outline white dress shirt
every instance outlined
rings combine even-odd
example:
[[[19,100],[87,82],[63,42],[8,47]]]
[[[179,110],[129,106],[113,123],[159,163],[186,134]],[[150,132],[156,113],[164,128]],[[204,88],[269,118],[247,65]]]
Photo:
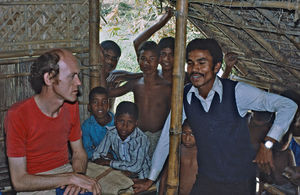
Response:
[[[257,88],[242,82],[238,82],[235,88],[235,95],[237,107],[239,113],[241,117],[245,116],[249,110],[262,111],[274,112],[276,113],[274,122],[267,135],[268,136],[278,141],[280,141],[283,136],[288,130],[289,126],[292,121],[297,110],[297,104],[291,100],[282,96],[275,94],[266,92]],[[159,174],[169,153],[169,140],[170,118],[170,113],[164,125],[161,136],[154,152],[152,160],[152,164],[150,172],[148,179],[155,181]],[[222,83],[218,77],[216,77],[212,88],[205,99],[199,94],[198,89],[192,86],[187,95],[187,100],[190,105],[191,101],[193,92],[198,100],[199,99],[205,111],[208,112],[215,93],[218,93],[220,98],[220,102],[222,101],[223,87]],[[183,106],[183,111],[182,120],[184,121],[186,117]]]

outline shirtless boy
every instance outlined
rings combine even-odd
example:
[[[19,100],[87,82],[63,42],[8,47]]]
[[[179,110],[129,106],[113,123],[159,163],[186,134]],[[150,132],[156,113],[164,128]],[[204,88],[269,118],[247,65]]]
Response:
[[[139,111],[139,117],[138,126],[148,137],[150,141],[150,145],[149,154],[151,158],[160,135],[163,124],[169,112],[170,108],[171,88],[171,84],[159,76],[157,68],[158,64],[158,59],[157,44],[152,41],[148,41],[143,43],[140,47],[138,51],[138,61],[140,68],[143,73],[143,77],[138,79],[129,81],[124,85],[120,87],[113,89],[109,90],[109,97],[116,97],[121,96],[129,92],[134,92],[134,102],[138,105]]]
[[[180,172],[179,191],[179,195],[189,195],[196,179],[196,175],[198,167],[197,162],[197,152],[196,141],[191,128],[189,125],[187,120],[185,120],[182,126],[182,138],[181,136],[182,143],[180,146]],[[169,166],[165,166],[164,169],[159,188],[159,195],[161,195],[165,194],[166,190],[167,178],[167,167]]]

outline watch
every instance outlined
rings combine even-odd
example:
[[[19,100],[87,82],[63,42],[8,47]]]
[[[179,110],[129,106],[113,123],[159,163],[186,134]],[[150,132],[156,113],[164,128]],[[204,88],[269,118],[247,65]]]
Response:
[[[262,143],[264,143],[264,145],[267,149],[271,149],[273,147],[274,143],[273,142],[269,140],[266,140]]]

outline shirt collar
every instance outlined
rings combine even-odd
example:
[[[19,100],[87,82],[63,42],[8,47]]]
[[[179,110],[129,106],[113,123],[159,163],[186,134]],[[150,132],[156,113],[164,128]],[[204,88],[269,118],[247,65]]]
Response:
[[[218,94],[220,98],[220,102],[222,102],[223,86],[221,81],[218,76],[216,76],[213,86],[208,95],[209,96],[210,94],[214,94],[215,92],[218,93]],[[195,95],[202,98],[199,93],[198,89],[195,87],[193,85],[187,94],[187,100],[190,105],[191,103],[192,94],[195,93]]]

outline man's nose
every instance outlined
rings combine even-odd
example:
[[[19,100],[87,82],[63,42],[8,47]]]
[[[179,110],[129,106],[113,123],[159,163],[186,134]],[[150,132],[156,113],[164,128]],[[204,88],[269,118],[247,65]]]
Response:
[[[77,86],[83,85],[82,84],[79,78],[78,74],[76,74],[75,77],[75,82]]]

